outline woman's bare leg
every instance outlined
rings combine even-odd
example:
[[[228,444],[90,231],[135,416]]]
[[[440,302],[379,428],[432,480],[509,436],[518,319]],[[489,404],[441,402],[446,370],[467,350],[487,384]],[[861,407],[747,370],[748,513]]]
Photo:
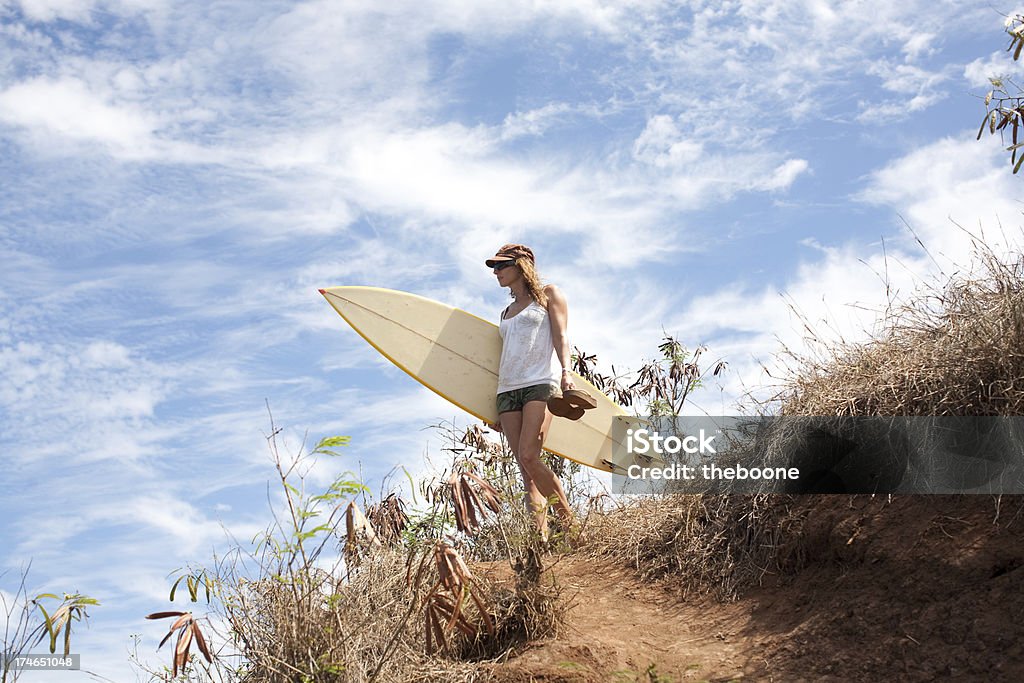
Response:
[[[511,449],[517,460],[523,481],[527,500],[526,501],[528,511],[533,515],[537,529],[545,541],[548,537],[547,510],[548,505],[546,496],[541,493],[529,472],[523,465],[519,457],[520,438],[523,422],[523,413],[518,411],[502,412],[498,419]]]
[[[574,517],[560,481],[550,468],[540,459],[541,452],[552,417],[544,401],[530,401],[524,405],[522,413],[522,424],[518,442],[518,450],[513,449],[522,468],[528,474],[545,501],[545,511],[547,506],[547,501],[554,497],[553,503],[564,524],[568,524]]]

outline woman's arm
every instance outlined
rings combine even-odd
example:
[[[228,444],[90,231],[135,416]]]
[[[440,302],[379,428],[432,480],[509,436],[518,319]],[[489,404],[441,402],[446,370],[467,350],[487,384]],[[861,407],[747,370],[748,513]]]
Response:
[[[547,285],[544,290],[548,300],[547,308],[551,329],[552,340],[556,356],[562,368],[561,381],[561,387],[563,391],[575,388],[573,381],[569,373],[569,368],[571,360],[571,355],[566,332],[567,328],[568,310],[566,299],[558,288],[553,285]]]

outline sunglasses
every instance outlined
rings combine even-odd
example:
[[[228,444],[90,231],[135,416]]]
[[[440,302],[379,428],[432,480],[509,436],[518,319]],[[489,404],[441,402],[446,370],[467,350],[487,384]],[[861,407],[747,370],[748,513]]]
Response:
[[[493,271],[499,271],[516,264],[516,260],[510,260],[508,261],[504,261],[498,262],[493,265]]]

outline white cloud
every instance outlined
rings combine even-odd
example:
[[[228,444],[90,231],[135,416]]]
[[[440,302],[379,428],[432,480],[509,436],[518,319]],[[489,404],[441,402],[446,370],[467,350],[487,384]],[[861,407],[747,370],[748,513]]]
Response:
[[[438,221],[456,221],[458,226],[476,223],[509,228],[517,226],[543,227],[550,230],[571,231],[602,225],[609,227],[648,222],[654,213],[629,194],[636,188],[619,184],[620,178],[595,176],[595,169],[561,167],[557,158],[535,159],[528,163],[503,157],[495,148],[497,131],[473,129],[453,124],[415,130],[383,130],[369,126],[340,131],[329,151],[337,161],[324,167],[348,198],[365,209],[400,215],[424,214]]]
[[[516,0],[498,5],[447,0],[413,3],[341,2],[337,0],[312,0],[302,3],[268,23],[262,34],[273,66],[318,92],[355,96],[360,103],[389,101],[394,111],[418,111],[431,108],[435,101],[421,90],[429,76],[427,54],[429,36],[456,34],[482,44],[533,29],[541,35],[585,34],[594,30],[607,39],[620,36],[638,11],[657,6],[658,2],[605,3],[594,0],[564,0],[546,3]],[[317,102],[323,102],[322,96],[314,96]]]
[[[42,50],[53,49],[54,40],[43,32],[20,23],[10,22],[0,23],[0,35],[16,44]],[[15,57],[16,52],[12,50],[6,54],[0,55],[0,64],[8,66]],[[0,0],[0,8],[6,7],[6,2]]]
[[[935,51],[934,44],[938,37],[936,34],[922,31],[910,37],[902,47],[902,51],[906,56],[908,60],[914,61],[928,56]]]
[[[871,68],[893,61],[893,49],[899,50],[901,62],[892,62],[892,69],[914,70],[928,86],[924,93],[911,92],[915,108],[930,106],[944,97],[948,74],[924,63],[937,36],[945,35],[951,22],[965,30],[983,25],[986,19],[998,30],[985,8],[951,1],[934,3],[893,3],[877,0],[866,4],[775,1],[706,6],[696,11],[689,32],[679,35],[678,23],[664,22],[643,27],[644,46],[663,68],[649,74],[650,87],[660,93],[665,106],[674,106],[700,139],[729,140],[731,144],[751,145],[751,139],[773,134],[777,127],[809,118],[845,117],[850,106],[846,91],[859,88],[859,81]],[[860,107],[878,117],[894,113],[891,102],[867,100]],[[896,85],[889,75],[882,81]]]
[[[146,528],[148,534],[165,534],[180,553],[186,556],[194,556],[207,550],[223,538],[223,531],[217,522],[204,516],[191,504],[166,494],[158,494],[153,496],[133,497],[107,511],[107,521],[117,521],[128,519]]]
[[[55,79],[40,77],[13,85],[0,93],[0,119],[10,124],[70,138],[74,140],[92,141],[111,146],[126,154],[147,150],[151,144],[151,136],[158,123],[149,115],[133,107],[112,105],[101,95],[94,93],[81,81],[71,78]]]
[[[992,88],[990,79],[995,78],[1000,79],[1019,78],[1024,70],[1024,65],[1019,61],[1014,61],[1005,51],[993,52],[989,57],[978,58],[964,66],[963,77],[971,87],[982,89],[986,92]]]
[[[502,124],[501,139],[505,141],[512,140],[520,137],[541,135],[551,126],[563,119],[575,109],[568,104],[559,102],[547,104],[542,107],[525,111],[517,111],[507,115]]]
[[[672,118],[666,115],[658,115],[649,119],[645,128],[633,145],[633,154],[635,158],[662,168],[682,166],[699,158],[703,150],[703,144],[698,141],[686,139],[676,125]]]
[[[49,22],[58,19],[80,22],[89,20],[93,12],[114,12],[128,14],[132,14],[140,11],[149,10],[162,6],[164,0],[14,0],[28,18],[36,21]]]
[[[28,18],[38,21],[51,21],[58,18],[73,20],[79,20],[88,18],[90,12],[95,3],[81,0],[18,0],[18,4]]]
[[[807,171],[809,167],[809,163],[803,159],[789,159],[776,168],[769,179],[762,185],[763,189],[772,191],[788,189],[799,176]]]
[[[82,358],[90,369],[115,368],[125,368],[131,366],[130,351],[122,345],[106,341],[97,341],[89,344],[82,353]]]
[[[608,157],[571,159],[555,148],[524,155],[508,152],[503,143],[527,130],[537,132],[566,110],[556,105],[493,126],[452,124],[412,127],[371,119],[357,125],[297,129],[255,146],[251,161],[276,177],[267,184],[275,196],[294,194],[287,207],[238,218],[240,223],[259,226],[270,234],[292,234],[297,228],[311,232],[339,232],[347,229],[361,212],[387,215],[403,223],[402,236],[417,234],[414,223],[425,223],[457,240],[472,232],[475,226],[500,232],[586,234],[585,245],[600,245],[613,266],[657,257],[658,247],[676,239],[663,231],[663,221],[672,220],[676,230],[681,226],[674,212],[697,208],[728,199],[740,192],[786,190],[809,166],[804,159],[788,159],[776,152],[704,153],[703,144],[686,138],[667,115],[654,116],[633,146],[636,160]]]
[[[940,259],[944,268],[954,268],[956,264],[963,264],[963,256],[970,252],[971,236],[967,233],[984,234],[996,250],[1008,251],[1007,234],[1011,245],[1022,223],[1019,179],[1011,173],[1008,153],[1002,151],[997,141],[986,137],[977,142],[972,134],[966,134],[957,138],[945,138],[920,148],[890,163],[872,175],[860,198],[864,201],[891,207],[908,221],[929,251]]]
[[[88,60],[75,56],[65,60],[54,74],[37,76],[14,83],[0,92],[0,122],[21,132],[22,143],[47,155],[76,158],[102,153],[127,161],[156,161],[184,163],[221,163],[240,156],[230,146],[210,147],[193,137],[196,126],[208,124],[217,115],[213,109],[224,106],[213,96],[206,100],[207,106],[195,106],[193,93],[183,100],[178,97],[177,91],[191,76],[162,63],[141,69],[133,65]]]
[[[45,458],[47,453],[64,450],[66,440],[73,435],[79,443],[72,458],[90,460],[112,458],[130,462],[146,455],[155,455],[155,445],[164,434],[162,429],[140,429],[142,422],[152,418],[155,407],[166,397],[169,371],[149,362],[135,358],[125,347],[112,342],[99,341],[75,345],[22,342],[0,348],[0,372],[6,380],[0,385],[0,407],[4,411],[7,436],[35,446],[20,453],[19,457],[25,460]]]
[[[921,111],[944,99],[947,95],[940,87],[950,79],[950,74],[941,72],[931,72],[911,64],[893,64],[883,60],[871,66],[868,73],[882,78],[882,88],[902,95],[898,100],[877,102],[861,102],[862,111],[857,117],[859,121],[870,123],[892,122],[905,119],[915,112]]]
[[[238,109],[207,74],[226,64],[218,50],[197,50],[137,67],[115,68],[73,63],[73,75],[43,77],[10,87],[0,99],[0,116],[12,124],[98,143],[119,157],[221,162],[245,174],[257,168],[269,196],[283,198],[280,208],[261,207],[254,233],[277,234],[296,229],[311,233],[341,233],[366,210],[404,218],[424,212],[434,220],[532,230],[598,231],[598,241],[610,242],[628,228],[654,233],[672,211],[700,208],[747,190],[784,191],[807,166],[768,146],[781,101],[794,106],[793,90],[810,92],[828,82],[831,66],[820,81],[808,76],[823,64],[835,65],[864,48],[880,31],[914,42],[904,19],[880,25],[819,3],[698,11],[689,34],[680,41],[678,22],[665,22],[659,3],[637,3],[629,7],[591,2],[568,2],[539,6],[521,1],[499,11],[440,1],[424,7],[396,7],[321,1],[303,3],[283,15],[261,22],[261,44],[238,43],[253,50],[249,78],[261,76],[270,84],[287,81],[292,104],[311,105],[284,125],[259,121],[219,135],[217,147],[201,147],[187,139],[192,121],[217,128]],[[571,112],[559,102],[507,115],[502,125],[423,124],[437,97],[426,97],[428,37],[454,31],[474,44],[535,27],[542,36],[598,32],[608,40],[633,42],[628,50],[652,51],[664,68],[651,87],[665,91],[666,112],[652,116],[629,143],[639,166],[620,162],[626,142],[582,163],[545,150],[525,158],[508,154],[502,143],[537,135]],[[741,93],[760,101],[765,94],[772,107],[759,106],[757,116],[706,115],[709,109],[727,113],[731,108],[717,95],[696,108],[672,105],[671,92]],[[740,59],[720,86],[701,88],[712,61]],[[75,116],[35,112],[48,95],[64,101]],[[745,28],[737,50],[732,48],[737,17]],[[826,36],[806,35],[806,22],[789,22],[803,17]],[[765,75],[760,60],[764,47],[772,50]],[[230,46],[244,38],[230,33],[220,37]],[[844,40],[828,43],[843,26]],[[324,123],[327,110],[341,123]],[[594,108],[581,113],[585,117],[600,116]]]

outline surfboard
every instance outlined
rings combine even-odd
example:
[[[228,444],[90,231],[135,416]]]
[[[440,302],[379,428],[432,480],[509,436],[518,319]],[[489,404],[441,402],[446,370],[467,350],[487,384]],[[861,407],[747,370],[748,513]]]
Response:
[[[498,423],[495,400],[502,342],[497,325],[460,309],[411,293],[375,287],[344,286],[321,289],[321,293],[346,322],[375,349],[417,381],[468,413],[489,423]],[[613,470],[613,452],[623,454],[624,428],[616,424],[616,418],[628,416],[626,411],[577,374],[572,374],[575,384],[595,397],[598,405],[576,422],[556,417],[552,419],[544,449],[586,466],[609,472]]]

